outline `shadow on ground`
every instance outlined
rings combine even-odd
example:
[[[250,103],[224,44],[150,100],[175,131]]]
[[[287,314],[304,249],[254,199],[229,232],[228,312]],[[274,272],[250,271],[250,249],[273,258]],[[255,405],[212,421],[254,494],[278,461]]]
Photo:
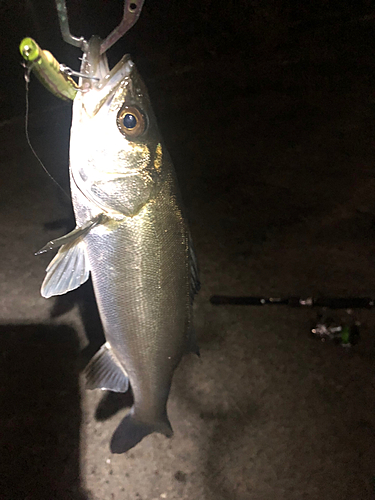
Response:
[[[62,325],[57,326],[38,324],[28,325],[0,325],[0,336],[2,340],[0,371],[1,378],[0,403],[0,422],[2,431],[0,438],[0,482],[1,498],[31,500],[71,499],[83,500],[87,498],[80,485],[80,469],[79,462],[81,411],[77,364],[76,362],[78,347],[75,331],[70,327]]]
[[[84,326],[85,334],[89,343],[79,354],[78,361],[79,368],[83,370],[93,356],[105,341],[104,333],[99,314],[91,281],[89,281],[73,292],[56,297],[51,313],[51,318],[58,318],[71,310],[77,305]],[[95,418],[99,421],[105,421],[122,409],[128,407],[132,406],[133,399],[130,391],[124,394],[105,391],[95,413]]]
[[[84,326],[85,334],[89,343],[79,354],[79,368],[83,369],[95,353],[105,341],[104,334],[96,302],[91,280],[84,284],[72,293],[70,293],[56,297],[51,313],[51,318],[59,318],[77,306]]]

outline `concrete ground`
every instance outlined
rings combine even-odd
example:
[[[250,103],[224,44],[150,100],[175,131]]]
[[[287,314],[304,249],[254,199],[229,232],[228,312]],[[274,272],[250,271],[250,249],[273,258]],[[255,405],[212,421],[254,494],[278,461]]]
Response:
[[[297,30],[290,44],[256,57],[238,39],[232,51],[226,38],[221,45],[199,35],[175,42],[176,49],[165,38],[157,55],[141,40],[134,57],[149,87],[159,123],[176,167],[187,209],[201,270],[202,289],[195,303],[195,323],[202,357],[186,356],[175,374],[168,409],[175,434],[171,440],[154,433],[125,455],[110,455],[109,438],[127,410],[128,397],[86,391],[79,372],[103,340],[90,283],[60,298],[42,299],[39,290],[50,255],[34,256],[35,250],[74,227],[70,205],[43,172],[25,142],[22,116],[6,116],[0,127],[1,198],[0,325],[0,498],[6,500],[110,500],[272,500],[365,500],[375,498],[375,421],[374,344],[375,311],[357,310],[354,318],[361,323],[361,341],[350,349],[308,335],[317,311],[308,308],[211,306],[209,299],[212,294],[275,296],[375,296],[375,207],[373,55],[373,20],[357,19]],[[70,107],[55,100],[43,108],[37,82],[31,82],[30,138],[44,163],[62,185],[67,186]],[[352,321],[345,311],[332,312],[337,321]],[[22,108],[22,94],[16,95],[15,109]]]

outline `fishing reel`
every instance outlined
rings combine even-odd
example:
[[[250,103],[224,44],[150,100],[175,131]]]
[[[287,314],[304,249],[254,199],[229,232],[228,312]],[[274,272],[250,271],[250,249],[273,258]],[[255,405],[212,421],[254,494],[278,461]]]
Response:
[[[358,343],[360,339],[360,322],[355,320],[352,315],[352,310],[347,310],[346,312],[348,317],[342,321],[334,318],[326,311],[317,314],[317,318],[310,331],[313,336],[323,342],[327,341],[331,341],[346,348],[348,348]]]
[[[360,338],[360,322],[354,319],[353,309],[369,309],[373,307],[375,303],[374,299],[366,297],[346,297],[318,298],[310,297],[306,298],[296,297],[274,298],[243,296],[223,296],[215,295],[210,298],[210,302],[215,305],[249,305],[253,306],[278,305],[282,305],[292,307],[317,307],[322,311],[317,314],[316,320],[310,328],[310,334],[323,342],[330,340],[347,348],[357,344]],[[332,310],[341,310],[346,310],[345,317],[336,314],[336,318],[332,316]]]

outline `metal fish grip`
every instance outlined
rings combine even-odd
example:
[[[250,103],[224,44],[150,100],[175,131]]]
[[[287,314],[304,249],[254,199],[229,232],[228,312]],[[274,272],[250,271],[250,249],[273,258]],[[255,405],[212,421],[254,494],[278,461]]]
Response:
[[[101,44],[100,49],[100,54],[104,53],[122,37],[137,21],[140,15],[145,0],[125,0],[124,3],[123,17],[120,23],[107,37]],[[63,39],[67,43],[81,48],[84,53],[87,49],[87,41],[82,37],[76,37],[72,35],[70,31],[68,15],[65,0],[56,0],[56,6],[58,13],[60,27]]]

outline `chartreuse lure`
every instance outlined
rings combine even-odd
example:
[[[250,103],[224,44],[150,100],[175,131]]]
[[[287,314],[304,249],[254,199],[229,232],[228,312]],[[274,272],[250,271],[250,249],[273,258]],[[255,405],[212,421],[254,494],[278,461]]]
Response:
[[[42,50],[36,42],[31,38],[27,37],[22,40],[19,47],[21,54],[25,60],[28,68],[33,71],[42,84],[52,93],[59,98],[65,100],[74,100],[77,93],[78,85],[71,77],[62,70],[62,67],[50,52],[46,50]]]

